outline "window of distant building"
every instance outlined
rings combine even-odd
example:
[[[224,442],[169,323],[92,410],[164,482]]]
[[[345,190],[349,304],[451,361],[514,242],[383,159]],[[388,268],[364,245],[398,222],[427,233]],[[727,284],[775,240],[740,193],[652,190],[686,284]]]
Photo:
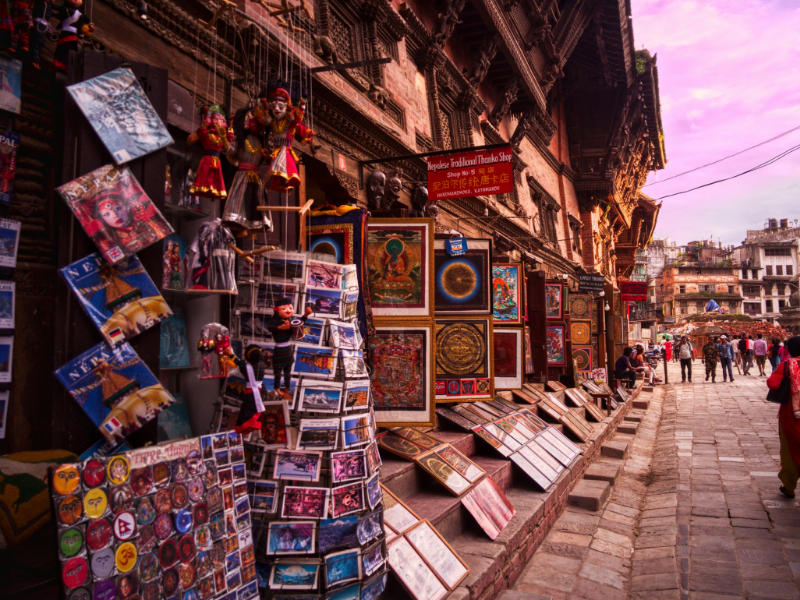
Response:
[[[779,276],[782,276],[783,274],[783,266],[781,265],[776,265],[775,268],[775,274]]]
[[[779,296],[780,295],[786,295],[786,285],[780,285],[777,288]]]
[[[773,274],[772,267],[771,265],[767,265],[765,274],[768,276],[772,276]]]
[[[742,269],[742,279],[746,280],[747,278],[748,280],[747,272],[748,274],[747,269]]]
[[[770,313],[771,311],[772,313],[773,305],[773,301],[770,299],[769,299],[765,301],[766,308],[766,312]]]
[[[765,256],[790,256],[791,252],[790,248],[765,248]]]
[[[679,293],[681,294],[685,294],[686,292],[686,286],[684,285],[680,285],[679,288]]]
[[[729,295],[735,293],[735,286],[729,285],[727,287]]]
[[[688,302],[686,301],[681,301],[680,304],[680,310],[682,314],[688,314]]]
[[[786,305],[786,301],[784,300],[779,300],[778,303],[779,310],[783,309]]]
[[[793,266],[791,265],[786,265],[786,275],[793,275]]]
[[[757,269],[752,269],[752,279],[757,279],[759,278]]]

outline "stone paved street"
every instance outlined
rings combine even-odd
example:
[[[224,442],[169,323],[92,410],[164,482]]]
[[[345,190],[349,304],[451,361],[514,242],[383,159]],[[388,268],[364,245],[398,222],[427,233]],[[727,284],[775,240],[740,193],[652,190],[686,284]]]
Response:
[[[724,600],[730,598],[800,598],[800,505],[778,494],[779,446],[776,405],[766,402],[765,378],[738,376],[734,368],[735,383],[705,383],[697,376],[694,383],[680,383],[679,369],[670,366],[670,385],[656,387],[649,410],[642,413],[642,422],[635,436],[617,434],[614,441],[627,441],[632,448],[626,461],[603,458],[603,462],[625,465],[606,505],[598,513],[568,506],[506,598],[536,598],[535,594],[551,598],[620,599],[671,599]],[[699,373],[703,366],[696,360],[695,371]]]

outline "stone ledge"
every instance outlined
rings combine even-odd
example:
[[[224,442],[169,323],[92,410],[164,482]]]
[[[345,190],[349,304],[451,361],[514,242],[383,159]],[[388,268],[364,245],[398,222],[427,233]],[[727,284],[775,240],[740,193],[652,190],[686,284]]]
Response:
[[[606,481],[584,479],[577,484],[569,494],[568,500],[570,505],[585,508],[591,511],[599,511],[610,495],[611,485]]]
[[[633,400],[632,405],[633,403],[633,408],[638,409],[647,410],[649,407],[650,402],[651,401],[642,399],[640,400]]]
[[[611,485],[615,485],[620,475],[620,466],[612,464],[598,462],[593,464],[586,469],[584,475],[585,480],[606,481]]]
[[[621,434],[626,434],[635,435],[638,429],[638,424],[634,424],[633,422],[624,422],[620,423],[616,431]]]
[[[617,459],[623,459],[627,458],[629,451],[629,444],[621,441],[609,441],[601,446],[601,454],[607,457]]]

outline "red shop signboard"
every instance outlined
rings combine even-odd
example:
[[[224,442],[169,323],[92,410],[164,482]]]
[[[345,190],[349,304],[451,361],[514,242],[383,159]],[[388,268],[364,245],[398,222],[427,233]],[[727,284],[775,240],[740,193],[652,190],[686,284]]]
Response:
[[[505,147],[464,152],[427,158],[428,201],[435,201],[486,195],[512,193],[514,188],[512,159],[513,153],[510,145]]]
[[[621,294],[621,300],[629,302],[643,302],[647,301],[647,294],[648,286],[646,282],[640,282],[622,281],[624,282],[619,282]]]

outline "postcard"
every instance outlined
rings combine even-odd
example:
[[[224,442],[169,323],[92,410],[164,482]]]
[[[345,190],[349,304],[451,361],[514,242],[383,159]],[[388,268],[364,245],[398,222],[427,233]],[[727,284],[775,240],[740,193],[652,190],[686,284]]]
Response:
[[[328,501],[331,490],[328,488],[316,488],[292,486],[288,486],[284,488],[284,500],[281,514],[281,518],[320,519],[326,519],[328,511]]]
[[[16,267],[21,226],[21,222],[15,220],[0,218],[0,267],[12,269]]]
[[[433,451],[436,455],[447,463],[461,475],[471,483],[477,481],[485,472],[484,470],[462,454],[455,448],[447,444],[436,447]]]
[[[341,349],[340,352],[345,379],[350,380],[350,379],[367,378],[370,376],[361,350],[349,350]]]
[[[14,281],[0,281],[0,329],[14,329],[15,325],[15,287],[16,285]]]
[[[310,287],[324,288],[338,290],[342,290],[342,272],[344,265],[340,265],[335,263],[329,263],[311,259],[307,261],[305,286]]]
[[[269,278],[257,285],[255,298],[251,300],[251,305],[254,310],[270,315],[274,313],[274,307],[276,302],[286,297],[290,298],[296,313],[302,312],[299,302],[299,288],[298,284],[276,279]]]
[[[353,583],[344,587],[338,588],[331,592],[326,593],[322,600],[359,600],[360,583]]]
[[[0,440],[5,439],[6,435],[7,423],[9,400],[9,391],[8,390],[4,391],[0,391]]]
[[[370,509],[374,509],[382,500],[382,494],[379,479],[379,474],[377,471],[366,481],[366,489],[367,499]]]
[[[239,498],[235,503],[235,507],[236,515],[239,516],[250,512],[249,500],[246,495],[246,483],[243,488],[244,493],[243,495],[244,497]]]
[[[248,486],[253,483],[253,492],[251,495],[251,504],[253,512],[261,512],[274,513],[277,507],[278,489],[277,482],[265,480],[258,480],[254,481],[248,481]]]
[[[337,348],[351,350],[356,350],[360,347],[359,338],[356,333],[356,325],[353,323],[330,320],[329,324],[331,344]]]
[[[329,554],[324,557],[326,587],[328,588],[360,580],[362,575],[361,562],[361,553],[360,549],[350,549]]]
[[[10,206],[12,197],[14,178],[15,178],[17,149],[20,142],[20,134],[9,130],[0,130],[0,203]],[[0,98],[2,93],[0,90]]]
[[[415,462],[442,484],[452,493],[457,496],[468,490],[471,484],[451,466],[441,458],[435,452],[429,452],[417,458]]]
[[[276,251],[263,254],[263,273],[265,278],[277,279],[290,281],[296,283],[303,283],[304,279],[305,267],[307,259],[307,255],[302,252],[289,252]]]
[[[304,480],[314,482],[319,481],[321,462],[321,452],[300,452],[288,450],[277,450],[275,454],[275,464],[273,474],[273,479]]]
[[[336,518],[361,511],[365,509],[365,505],[363,489],[363,483],[359,482],[333,488],[331,491],[331,506],[332,516]]]
[[[485,477],[465,496],[461,499],[462,503],[473,516],[484,531],[493,541],[500,533],[504,529],[515,513],[515,510],[491,477]]]
[[[370,381],[360,380],[345,381],[344,394],[344,403],[343,410],[346,412],[368,408],[371,394],[371,386]]]
[[[267,401],[263,402],[264,410],[261,414],[260,418],[262,425],[261,429],[262,441],[266,448],[272,448],[285,447],[292,448],[294,445],[294,433],[293,429],[289,424],[289,410],[286,401]]]
[[[269,589],[286,590],[315,590],[318,586],[319,571],[320,565],[317,560],[307,559],[306,560],[286,561],[277,561],[273,564],[270,572],[269,585]]]
[[[374,431],[374,424],[369,414],[364,416],[346,417],[341,418],[342,424],[343,449],[347,449],[354,446],[361,446],[372,442]]]
[[[383,592],[385,590],[387,578],[387,573],[384,572],[362,583],[361,588],[361,592],[359,600],[376,600]]]
[[[382,534],[381,519],[381,509],[378,509],[359,519],[357,533],[358,540],[361,545],[365,545],[370,541],[378,538]]]
[[[305,305],[311,307],[316,318],[325,318],[334,319],[345,318],[343,297],[346,293],[340,290],[323,288],[311,287],[306,286],[306,293]]]
[[[338,413],[341,402],[343,390],[343,384],[334,382],[325,382],[310,380],[303,380],[298,396],[297,410],[302,411],[309,411],[325,413]]]
[[[405,537],[400,537],[389,545],[387,561],[389,565],[394,571],[398,578],[408,590],[412,597],[418,600],[440,600],[448,595],[449,591],[442,583]]]
[[[267,555],[311,554],[315,552],[315,544],[316,522],[312,521],[304,521],[282,522],[278,521],[269,524],[267,547]]]
[[[427,562],[452,591],[469,573],[469,569],[432,526],[429,521],[424,520],[405,534],[407,539],[417,551]]]
[[[317,377],[327,379],[332,379],[336,376],[337,358],[337,350],[333,348],[314,346],[303,344],[296,344],[295,351],[294,361],[291,373],[295,375],[310,377]]]
[[[369,472],[374,472],[382,465],[382,461],[378,450],[378,446],[376,442],[372,442],[366,449],[365,452],[367,460]]]
[[[308,318],[303,325],[303,337],[298,341],[299,343],[320,346],[324,346],[326,339],[326,324],[325,320]]]
[[[384,564],[385,560],[382,550],[382,542],[377,542],[371,546],[362,550],[362,559],[363,575],[366,577],[370,576],[379,568]]]
[[[330,454],[332,479],[334,483],[340,483],[348,481],[359,480],[366,478],[367,472],[365,454],[363,450],[348,451],[335,453]]]
[[[3,84],[0,88],[0,110],[8,111],[13,113],[20,114],[22,102],[21,100],[22,76],[23,65],[21,61],[16,59],[9,59],[4,57],[0,59],[0,72]]]
[[[301,419],[297,445],[297,449],[320,450],[332,450],[336,449],[338,434],[339,434],[340,418],[334,418],[330,419]]]
[[[319,552],[325,552],[337,548],[344,548],[351,547],[358,544],[357,532],[359,520],[358,516],[353,515],[336,519],[329,519],[320,521],[319,534]]]

